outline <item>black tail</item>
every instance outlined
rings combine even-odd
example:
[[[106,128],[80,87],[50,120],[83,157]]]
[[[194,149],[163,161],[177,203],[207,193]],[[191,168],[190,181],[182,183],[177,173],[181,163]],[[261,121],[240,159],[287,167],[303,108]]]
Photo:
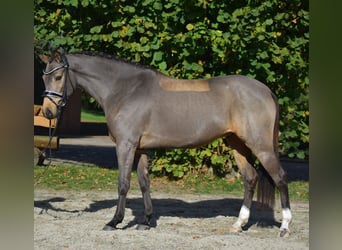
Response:
[[[259,178],[258,182],[257,195],[257,201],[260,202],[263,208],[272,208],[273,210],[275,203],[275,183],[266,171],[261,165],[258,171]]]

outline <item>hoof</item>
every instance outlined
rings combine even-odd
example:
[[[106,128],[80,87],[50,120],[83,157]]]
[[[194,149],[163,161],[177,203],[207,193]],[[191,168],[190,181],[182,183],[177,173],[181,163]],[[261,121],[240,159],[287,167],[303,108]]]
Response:
[[[279,233],[279,237],[284,238],[286,238],[290,236],[290,231],[289,230],[284,228],[285,229],[281,229],[281,231]]]
[[[106,224],[103,228],[104,231],[112,231],[117,229],[117,228],[107,224],[107,226]]]
[[[238,233],[242,232],[242,228],[241,227],[237,227],[234,226],[230,227],[230,233]]]
[[[149,230],[150,228],[150,226],[142,224],[138,224],[136,228],[136,230]]]
[[[152,213],[151,215],[145,216],[143,220],[139,222],[138,223],[137,227],[135,228],[138,230],[149,230],[151,228],[155,228],[157,226],[157,222],[155,217]]]

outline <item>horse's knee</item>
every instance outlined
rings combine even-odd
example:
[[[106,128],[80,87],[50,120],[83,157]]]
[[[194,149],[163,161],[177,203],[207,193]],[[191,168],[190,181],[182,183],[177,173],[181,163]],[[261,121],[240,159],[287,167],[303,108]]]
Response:
[[[120,180],[119,185],[119,194],[122,195],[127,195],[128,191],[130,187],[130,183],[128,182],[121,182]]]
[[[142,193],[144,193],[148,191],[148,186],[146,185],[140,185],[140,189]]]
[[[128,187],[121,187],[119,190],[119,194],[122,195],[127,195],[128,191]]]

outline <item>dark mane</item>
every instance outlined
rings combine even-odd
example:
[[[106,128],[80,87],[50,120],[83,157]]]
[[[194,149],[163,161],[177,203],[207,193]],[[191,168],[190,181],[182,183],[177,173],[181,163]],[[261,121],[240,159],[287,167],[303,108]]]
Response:
[[[150,66],[143,65],[135,62],[132,62],[126,59],[113,55],[108,54],[103,52],[93,51],[83,51],[79,52],[72,52],[69,54],[79,54],[91,56],[95,57],[99,57],[117,61],[118,62],[126,63],[131,65],[142,69],[146,69],[154,71],[154,72],[162,74],[162,73],[155,69],[150,67]]]

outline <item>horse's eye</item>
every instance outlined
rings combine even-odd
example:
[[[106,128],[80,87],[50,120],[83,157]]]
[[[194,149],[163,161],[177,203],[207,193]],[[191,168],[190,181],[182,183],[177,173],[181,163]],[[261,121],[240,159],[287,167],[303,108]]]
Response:
[[[55,79],[57,81],[61,80],[62,76],[56,76]]]

